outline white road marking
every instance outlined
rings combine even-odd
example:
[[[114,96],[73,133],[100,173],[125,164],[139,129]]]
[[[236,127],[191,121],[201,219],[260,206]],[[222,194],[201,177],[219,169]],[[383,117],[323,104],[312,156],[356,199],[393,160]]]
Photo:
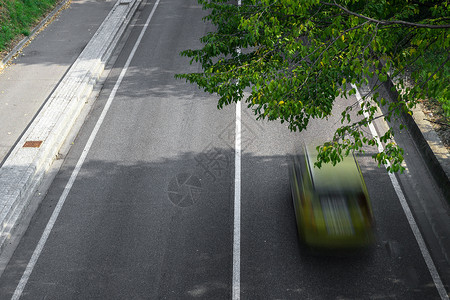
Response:
[[[232,300],[240,300],[240,251],[241,215],[241,103],[239,100],[236,104],[236,119],[235,142],[235,168],[234,211],[234,220],[233,243],[233,264],[232,287]],[[240,48],[236,48],[239,55],[241,53]],[[241,6],[241,0],[238,0],[238,6]]]
[[[240,237],[241,215],[241,103],[239,100],[236,104],[236,120],[235,143],[235,178],[234,201],[234,231],[233,235],[234,239],[233,244],[233,268],[232,291],[232,299],[236,300],[240,299]]]
[[[111,93],[99,118],[90,136],[70,178],[66,185],[62,194],[59,199],[34,252],[11,299],[15,300],[20,298],[25,287],[49,236],[68,195],[86,158],[98,132],[102,124],[114,98],[132,60],[138,47],[160,1],[161,0],[157,0],[130,54]]]
[[[433,261],[422,236],[408,204],[397,179],[393,173],[388,172],[391,181],[400,202],[409,224],[412,230],[418,244],[423,257],[431,275],[435,285],[440,295],[441,299],[449,299],[448,294],[443,284]],[[385,149],[378,137],[378,133],[372,123],[370,123],[369,126],[371,133],[376,139],[378,143],[378,151],[381,152]],[[352,84],[352,86],[356,91],[356,96],[359,103],[362,104],[362,98],[356,86]],[[363,116],[368,117],[368,115],[365,111]],[[386,169],[391,164],[389,163],[385,165]]]

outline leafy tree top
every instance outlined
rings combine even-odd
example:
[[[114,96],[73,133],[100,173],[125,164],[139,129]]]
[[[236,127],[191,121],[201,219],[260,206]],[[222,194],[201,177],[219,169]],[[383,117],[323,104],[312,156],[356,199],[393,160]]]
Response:
[[[242,100],[254,111],[258,119],[279,120],[286,122],[292,131],[305,129],[311,118],[326,118],[330,116],[335,99],[356,93],[356,87],[369,84],[369,78],[377,78],[377,83],[371,86],[371,92],[364,97],[364,104],[350,103],[342,113],[342,126],[336,130],[333,139],[320,147],[318,166],[323,162],[338,162],[351,151],[361,151],[363,144],[377,145],[378,141],[363,129],[375,119],[378,107],[383,107],[383,117],[388,121],[399,117],[402,112],[410,113],[419,98],[426,97],[440,98],[450,114],[449,70],[450,52],[450,6],[448,1],[414,0],[338,0],[334,1],[306,0],[243,0],[240,6],[225,0],[198,0],[209,13],[205,20],[214,24],[217,29],[202,36],[203,48],[195,50],[184,50],[182,54],[201,64],[203,71],[199,73],[181,74],[177,76],[197,85],[205,91],[219,94],[218,108]],[[373,157],[381,164],[391,163],[390,171],[402,170],[403,150],[392,141],[395,130],[392,128],[379,139],[386,144],[385,151]],[[397,88],[404,90],[397,102],[389,103],[378,93],[378,87],[390,77],[399,78]],[[349,113],[355,109],[359,118],[353,121]],[[252,93],[244,98],[244,90],[250,88]],[[405,85],[405,77],[411,85]]]

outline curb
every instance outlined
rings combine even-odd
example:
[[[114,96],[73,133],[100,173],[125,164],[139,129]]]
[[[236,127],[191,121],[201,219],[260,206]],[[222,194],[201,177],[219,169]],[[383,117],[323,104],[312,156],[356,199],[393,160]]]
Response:
[[[36,26],[32,30],[28,36],[23,39],[0,61],[0,71],[4,69],[19,53],[23,48],[27,46],[27,44],[33,40],[41,31],[45,29],[48,22],[50,22],[59,15],[59,13],[70,6],[71,0],[63,0]]]
[[[0,169],[0,254],[4,249],[7,243],[21,221],[34,194],[42,182],[44,176],[57,156],[59,151],[87,100],[95,84],[102,73],[106,64],[119,40],[139,5],[142,0],[118,0],[85,48],[54,90],[37,116],[6,159]]]
[[[427,166],[433,175],[448,203],[450,203],[450,155],[435,131],[433,129],[424,119],[424,115],[421,109],[420,105],[413,110],[413,115],[402,112],[402,116],[413,139],[421,154],[424,159]],[[383,85],[393,102],[398,100],[399,94],[389,75],[388,80],[383,83]]]

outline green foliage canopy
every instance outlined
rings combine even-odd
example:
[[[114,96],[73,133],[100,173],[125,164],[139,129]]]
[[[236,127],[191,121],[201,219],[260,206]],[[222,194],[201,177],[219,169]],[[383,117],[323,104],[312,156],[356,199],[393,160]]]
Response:
[[[198,85],[204,91],[219,94],[218,108],[242,100],[254,111],[258,119],[279,120],[288,124],[290,130],[304,130],[311,118],[326,118],[331,115],[333,104],[337,97],[346,97],[356,93],[355,87],[367,86],[370,78],[376,78],[377,84],[371,86],[371,92],[364,96],[364,104],[352,103],[342,112],[341,127],[337,129],[332,140],[320,146],[318,166],[323,162],[338,162],[351,151],[361,151],[364,144],[377,145],[378,141],[364,130],[377,116],[378,107],[383,107],[382,117],[388,121],[400,116],[402,112],[410,113],[419,98],[426,97],[440,98],[446,106],[450,100],[449,82],[450,40],[450,5],[448,1],[414,0],[337,0],[333,1],[309,0],[243,0],[241,5],[224,0],[198,0],[209,13],[205,20],[215,25],[216,29],[202,37],[203,49],[185,50],[181,54],[202,65],[203,72],[176,75]],[[384,152],[374,156],[379,164],[391,163],[390,171],[402,170],[403,152],[392,140],[395,131],[392,127],[379,139],[386,144]],[[380,96],[378,89],[389,77],[397,78],[397,88],[404,91],[395,102],[390,103]],[[352,120],[349,113],[357,110],[358,120]],[[251,91],[249,96],[243,96],[246,89]]]

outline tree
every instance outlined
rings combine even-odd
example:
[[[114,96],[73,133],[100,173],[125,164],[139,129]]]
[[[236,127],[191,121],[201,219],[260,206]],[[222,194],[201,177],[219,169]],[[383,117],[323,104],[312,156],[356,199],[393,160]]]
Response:
[[[218,107],[243,100],[254,112],[257,119],[280,120],[287,123],[290,130],[304,130],[311,118],[327,118],[331,113],[336,97],[346,97],[356,93],[355,87],[367,86],[370,78],[376,78],[376,83],[371,86],[371,92],[364,97],[364,104],[352,103],[342,112],[341,127],[337,129],[332,140],[319,147],[319,159],[316,165],[320,167],[322,161],[336,163],[353,151],[361,151],[364,144],[377,146],[378,141],[364,130],[377,116],[377,107],[383,108],[382,118],[388,121],[398,118],[402,112],[410,113],[418,99],[425,97],[439,98],[450,114],[449,68],[450,54],[450,3],[446,0],[250,0],[242,0],[241,6],[226,0],[198,0],[209,13],[205,20],[215,25],[217,30],[202,36],[203,48],[195,50],[185,50],[181,54],[191,58],[191,63],[196,62],[201,64],[203,72],[175,75],[197,85],[205,91],[219,94]],[[380,139],[385,145],[385,151],[373,156],[379,164],[391,163],[390,171],[402,170],[403,150],[393,142],[394,133],[399,129],[391,127]],[[395,87],[404,91],[395,102],[390,103],[380,96],[379,88],[389,77],[398,79]],[[352,110],[357,112],[358,119],[353,121],[349,115]],[[244,89],[251,90],[250,95],[244,98]]]

